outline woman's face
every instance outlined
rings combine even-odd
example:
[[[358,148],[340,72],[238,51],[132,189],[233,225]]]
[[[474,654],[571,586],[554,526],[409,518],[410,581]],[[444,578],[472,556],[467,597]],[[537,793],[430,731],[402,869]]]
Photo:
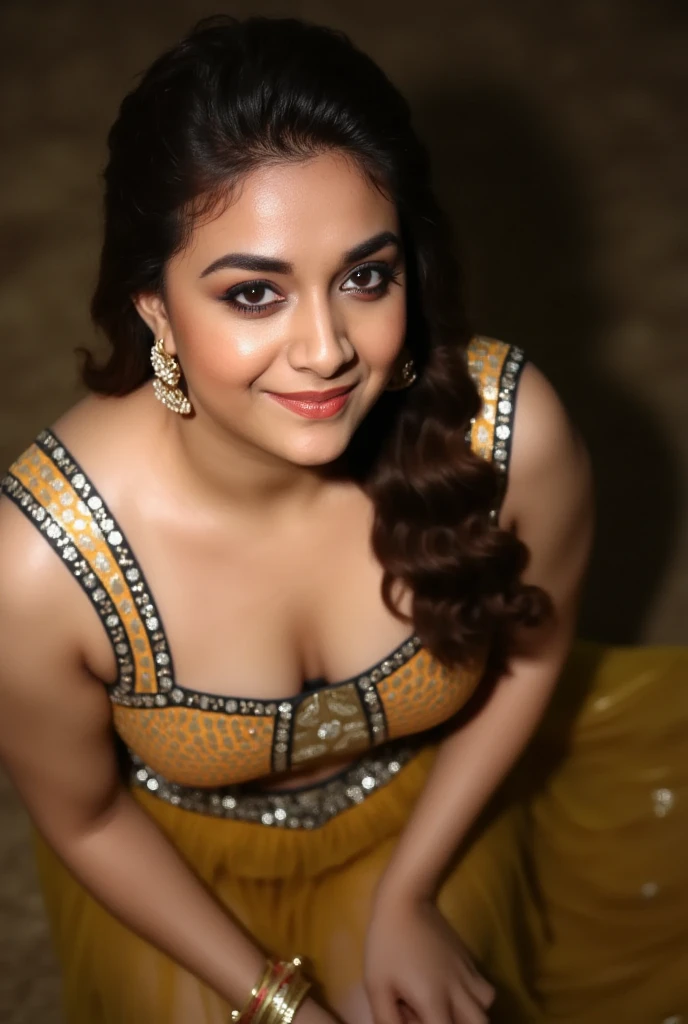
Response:
[[[321,466],[341,456],[355,431],[387,383],[403,344],[406,321],[404,270],[397,211],[349,159],[330,152],[302,162],[268,164],[247,175],[228,207],[218,216],[198,223],[186,248],[168,262],[164,297],[156,305],[139,298],[139,309],[169,352],[177,355],[187,381],[189,397],[198,420],[212,421],[228,438],[302,466]]]

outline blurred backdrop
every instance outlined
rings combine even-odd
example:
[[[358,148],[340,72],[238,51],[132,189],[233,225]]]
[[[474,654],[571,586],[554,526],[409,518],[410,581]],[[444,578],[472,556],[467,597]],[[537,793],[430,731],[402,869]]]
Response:
[[[688,7],[680,0],[581,0],[561,6],[545,0],[386,0],[225,2],[215,0],[0,0],[0,465],[4,466],[79,395],[73,349],[94,339],[87,312],[99,247],[100,185],[106,134],[122,96],[148,62],[199,18],[212,13],[296,15],[342,28],[378,60],[412,102],[418,129],[434,154],[437,188],[456,225],[464,258],[466,301],[477,330],[520,345],[555,383],[588,441],[596,471],[599,505],[598,538],[580,626],[585,636],[621,642],[688,642],[688,357],[685,339],[688,316],[688,88]],[[0,1019],[10,1024],[58,1024],[56,976],[31,866],[26,820],[6,782],[0,778]]]

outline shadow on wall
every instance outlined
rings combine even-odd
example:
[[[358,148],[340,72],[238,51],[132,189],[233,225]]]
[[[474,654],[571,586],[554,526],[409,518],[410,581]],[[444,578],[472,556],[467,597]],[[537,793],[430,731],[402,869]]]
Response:
[[[680,499],[679,471],[671,443],[649,409],[607,370],[603,356],[606,335],[614,314],[593,275],[596,240],[582,184],[551,131],[513,90],[483,83],[462,84],[455,94],[418,95],[413,102],[415,121],[433,156],[437,190],[457,229],[464,259],[468,312],[478,332],[518,344],[554,383],[588,443],[594,467],[598,507],[597,537],[583,605],[580,632],[588,638],[618,643],[637,642],[675,545]]]

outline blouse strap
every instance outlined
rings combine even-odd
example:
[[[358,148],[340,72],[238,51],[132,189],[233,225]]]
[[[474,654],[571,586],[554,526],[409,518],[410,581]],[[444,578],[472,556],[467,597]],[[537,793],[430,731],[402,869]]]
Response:
[[[110,692],[113,700],[132,692],[151,695],[170,688],[173,675],[170,651],[155,604],[140,567],[126,541],[124,534],[101,496],[76,461],[53,433],[44,429],[30,447],[15,462],[0,484],[0,489],[38,529],[78,582],[99,614],[114,650],[118,665],[118,680]]]
[[[494,463],[499,479],[499,489],[497,507],[491,511],[491,520],[496,521],[507,486],[517,391],[520,375],[526,362],[524,353],[520,348],[490,338],[474,337],[467,348],[467,361],[469,373],[475,384],[482,400],[481,409],[471,422],[468,438],[471,448],[475,454]]]

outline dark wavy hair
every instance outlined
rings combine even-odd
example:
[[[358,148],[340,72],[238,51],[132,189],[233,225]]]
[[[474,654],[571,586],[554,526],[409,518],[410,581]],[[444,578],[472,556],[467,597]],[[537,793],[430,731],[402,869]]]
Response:
[[[374,502],[373,549],[383,568],[383,601],[401,619],[392,597],[401,582],[413,592],[413,626],[427,648],[447,666],[462,663],[484,648],[506,652],[514,627],[539,623],[549,609],[545,593],[520,581],[528,550],[512,533],[495,528],[488,517],[499,496],[494,467],[472,453],[466,442],[467,429],[481,402],[468,373],[465,352],[470,336],[459,298],[459,276],[451,230],[432,192],[428,156],[412,129],[408,105],[380,68],[339,32],[290,19],[216,17],[200,23],[184,40],[157,59],[124,101],[109,135],[109,160],[105,173],[105,235],[91,316],[110,341],[111,351],[103,366],[85,352],[83,380],[95,393],[125,395],[149,379],[152,335],[134,307],[132,295],[162,289],[166,262],[184,246],[196,216],[227,198],[241,177],[266,161],[297,160],[334,149],[346,153],[397,204],[408,268],[408,345],[420,377],[409,391],[383,395],[358,431],[349,448],[350,465]]]

